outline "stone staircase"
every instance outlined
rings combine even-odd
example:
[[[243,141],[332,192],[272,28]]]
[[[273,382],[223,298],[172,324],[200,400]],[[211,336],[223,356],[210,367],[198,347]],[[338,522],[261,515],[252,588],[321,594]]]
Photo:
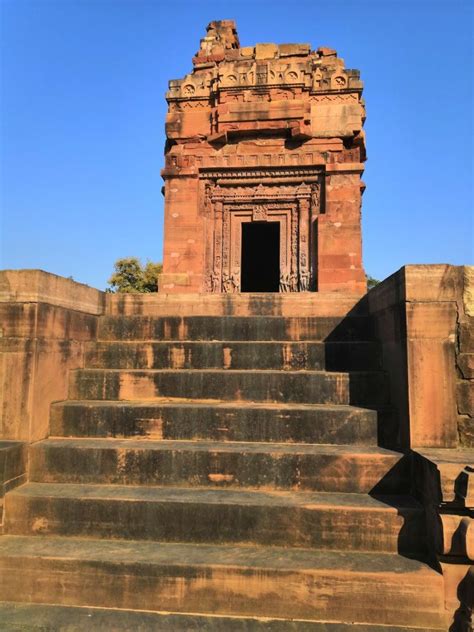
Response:
[[[98,340],[88,346],[84,367],[70,374],[70,400],[52,404],[50,437],[29,447],[29,482],[9,492],[5,498],[4,535],[0,540],[0,613],[12,627],[28,620],[47,621],[53,630],[75,621],[76,629],[151,630],[247,630],[384,631],[445,629],[442,576],[424,563],[425,529],[423,509],[410,496],[410,475],[402,455],[376,446],[380,413],[389,405],[387,384],[369,322],[363,310],[349,316],[108,315],[100,318]]]

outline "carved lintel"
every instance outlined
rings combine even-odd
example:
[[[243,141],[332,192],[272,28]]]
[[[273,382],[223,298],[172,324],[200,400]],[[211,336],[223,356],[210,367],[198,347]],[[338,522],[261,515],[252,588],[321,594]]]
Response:
[[[297,186],[296,189],[295,194],[296,192],[296,196],[301,202],[304,198],[308,201],[308,205],[309,205],[309,201],[311,194],[311,186],[303,182]]]
[[[253,221],[267,221],[268,219],[268,209],[266,205],[257,205],[253,208],[253,212],[252,217]]]
[[[301,165],[294,166],[290,165],[270,167],[263,166],[257,166],[252,169],[229,168],[224,164],[222,169],[212,166],[200,167],[199,174],[199,178],[212,179],[216,181],[222,178],[229,180],[233,180],[238,185],[242,179],[249,179],[258,180],[261,184],[263,179],[273,183],[277,179],[287,179],[287,183],[298,182],[306,186],[305,182],[314,181],[314,178],[320,177],[322,171],[320,167]]]

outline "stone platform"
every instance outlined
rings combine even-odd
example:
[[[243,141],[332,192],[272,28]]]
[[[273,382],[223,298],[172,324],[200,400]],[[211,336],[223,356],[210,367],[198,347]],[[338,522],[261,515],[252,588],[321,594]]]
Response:
[[[18,283],[4,292],[4,344],[12,394],[17,385],[12,362],[24,357],[13,349],[25,349],[46,374],[38,370],[27,384],[36,401],[43,400],[30,419],[13,408],[4,408],[3,425],[13,433],[2,442],[4,511],[0,544],[0,612],[7,630],[24,629],[28,618],[44,623],[43,629],[120,629],[291,630],[386,632],[446,630],[454,619],[466,623],[472,558],[472,489],[469,466],[473,449],[419,446],[415,452],[399,444],[403,398],[394,394],[405,366],[392,364],[404,341],[397,331],[398,348],[387,333],[387,318],[402,311],[392,301],[393,280],[364,298],[308,294],[288,296],[244,295],[130,296],[102,296],[81,286],[75,310],[71,309],[72,295],[55,290],[56,284],[75,290],[75,283],[42,277],[42,290],[36,294],[16,275],[6,274]],[[418,419],[411,413],[407,430],[416,438]],[[48,420],[40,417],[47,404]]]
[[[387,376],[382,367],[379,347],[365,306],[342,301],[331,315],[323,297],[302,297],[291,305],[312,305],[317,315],[282,315],[286,302],[255,296],[214,300],[214,314],[196,314],[196,302],[189,301],[191,314],[167,315],[163,296],[143,302],[146,313],[135,315],[136,299],[128,298],[97,319],[97,339],[84,344],[84,366],[69,373],[69,399],[51,404],[50,436],[29,446],[29,482],[8,492],[5,499],[4,535],[0,541],[0,598],[6,602],[24,601],[39,605],[57,604],[48,614],[52,619],[73,616],[71,607],[123,609],[144,626],[159,624],[162,611],[172,612],[170,624],[218,629],[231,621],[237,628],[343,630],[350,621],[369,631],[387,625],[397,629],[443,629],[445,618],[442,575],[426,563],[426,530],[423,507],[410,493],[409,468],[403,454],[377,446],[379,427],[390,408]],[[266,315],[250,315],[249,304],[266,301]],[[11,621],[28,611],[8,606]],[[101,619],[100,610],[86,611]],[[276,620],[258,623],[258,616]],[[220,314],[222,307],[236,315]]]

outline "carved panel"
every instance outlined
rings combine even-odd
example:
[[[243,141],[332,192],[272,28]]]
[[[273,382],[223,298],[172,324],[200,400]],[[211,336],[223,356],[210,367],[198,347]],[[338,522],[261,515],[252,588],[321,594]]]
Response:
[[[267,207],[264,205],[256,205],[253,210],[253,221],[267,221]]]

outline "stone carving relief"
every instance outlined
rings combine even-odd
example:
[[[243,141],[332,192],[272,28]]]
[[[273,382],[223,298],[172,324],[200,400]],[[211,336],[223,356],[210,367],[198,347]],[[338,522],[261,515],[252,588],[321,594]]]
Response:
[[[267,207],[264,205],[256,205],[253,210],[253,221],[267,221],[268,217],[267,216]]]
[[[299,286],[299,290],[302,291],[309,291],[310,285],[310,279],[311,275],[309,269],[305,269],[300,272]]]
[[[298,291],[298,279],[296,273],[289,273],[285,270],[280,276],[279,288],[281,293],[294,292]]]
[[[339,75],[335,77],[334,76],[333,83],[336,87],[341,88],[345,87],[347,82],[344,76]]]
[[[289,83],[295,83],[298,79],[298,73],[295,71],[288,71],[290,72],[286,73],[285,80]]]
[[[317,214],[319,212],[320,208],[320,187],[319,183],[318,183],[311,185],[311,209],[313,214]]]

